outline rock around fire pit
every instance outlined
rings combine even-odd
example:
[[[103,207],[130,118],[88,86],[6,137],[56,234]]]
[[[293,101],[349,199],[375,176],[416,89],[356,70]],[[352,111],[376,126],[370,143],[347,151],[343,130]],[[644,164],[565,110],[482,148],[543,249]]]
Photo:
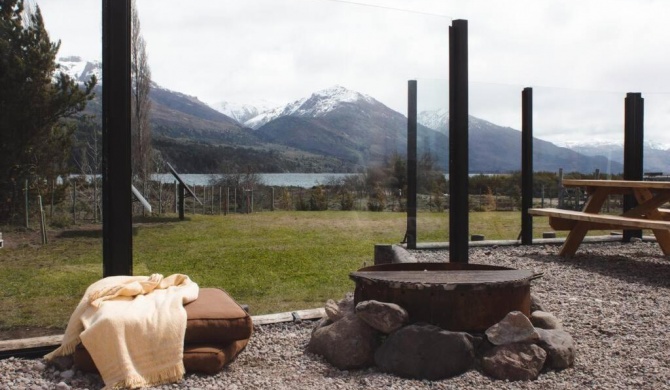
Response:
[[[331,364],[340,369],[366,368],[375,365],[381,370],[401,376],[420,379],[437,380],[457,375],[478,366],[486,374],[497,379],[514,380],[524,380],[535,379],[542,370],[563,369],[573,365],[575,353],[574,344],[570,335],[562,329],[560,322],[552,314],[534,309],[529,317],[518,311],[511,311],[499,322],[491,326],[483,333],[471,333],[446,330],[434,325],[420,322],[408,324],[409,316],[406,310],[397,304],[370,300],[354,304],[353,295],[336,302],[330,299],[326,304],[327,317],[319,322],[313,332],[307,348],[309,352],[321,355]]]

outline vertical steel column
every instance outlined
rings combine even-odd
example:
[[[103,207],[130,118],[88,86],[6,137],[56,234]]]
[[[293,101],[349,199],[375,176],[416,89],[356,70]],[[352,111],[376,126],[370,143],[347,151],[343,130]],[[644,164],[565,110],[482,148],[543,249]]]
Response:
[[[180,183],[179,182],[178,189],[178,212],[179,220],[183,221],[185,218],[184,214],[185,212],[185,194],[186,190],[184,185]]]
[[[450,45],[449,72],[449,172],[449,250],[450,262],[468,262],[469,232],[468,171],[468,123],[468,45],[467,20],[454,20],[449,29],[449,41]]]
[[[407,195],[407,218],[406,241],[408,249],[416,249],[417,229],[417,80],[408,80],[408,106],[407,139],[407,178],[408,182]]]
[[[132,275],[132,200],[130,194],[131,184],[131,125],[130,98],[131,94],[130,71],[130,0],[102,0],[103,89],[102,96],[103,151],[102,162],[103,194],[103,276],[124,275]]]
[[[624,180],[642,180],[643,175],[644,106],[644,100],[641,96],[641,93],[627,93],[625,100],[624,149]],[[623,230],[623,242],[630,242],[631,238],[635,237],[642,238],[642,230]],[[636,206],[637,202],[632,195],[624,195],[624,212]]]
[[[528,209],[532,208],[533,192],[533,99],[532,88],[524,88],[522,92],[522,184],[521,236],[521,242],[524,246],[532,244],[532,235],[533,231],[532,216],[528,213]]]

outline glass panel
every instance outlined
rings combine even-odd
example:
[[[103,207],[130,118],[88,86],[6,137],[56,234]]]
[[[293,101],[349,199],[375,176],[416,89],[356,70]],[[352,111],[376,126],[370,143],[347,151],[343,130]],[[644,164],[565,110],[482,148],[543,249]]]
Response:
[[[406,228],[402,173],[393,169],[401,166],[406,150],[407,80],[419,75],[443,78],[447,72],[449,18],[388,8],[324,1],[225,1],[204,3],[172,15],[170,8],[183,8],[183,2],[138,0],[137,6],[155,88],[152,92],[155,161],[172,163],[198,197],[185,199],[185,221],[178,221],[176,184],[164,165],[158,164],[149,180],[133,180],[137,191],[151,206],[151,212],[139,201],[134,202],[134,275],[184,273],[204,287],[222,287],[257,314],[322,306],[327,298],[338,298],[354,287],[347,274],[372,261],[374,244],[401,241]],[[70,176],[58,183],[31,180],[28,229],[20,222],[2,230],[5,247],[1,256],[0,329],[3,339],[62,331],[86,287],[102,275],[99,171],[88,153],[100,147],[98,139],[84,137],[99,131],[101,89],[87,111],[97,115],[85,132],[80,125],[80,150]],[[60,57],[67,57],[66,70],[85,71],[87,61],[99,70],[101,33],[100,2],[77,2],[77,6],[51,1],[39,5],[52,40],[61,40]],[[285,132],[297,131],[279,141],[268,141],[276,132],[253,123],[225,118],[207,105],[235,116],[220,105],[223,101],[268,109],[299,101],[303,111],[295,112]],[[41,246],[36,197],[42,194],[49,244]],[[348,109],[345,116],[334,111],[337,105]],[[440,220],[435,230],[442,236],[444,223]],[[429,222],[438,217],[425,213]]]
[[[670,174],[670,160],[668,156],[670,148],[670,135],[667,130],[667,125],[670,114],[670,94],[654,93],[643,93],[644,103],[644,135],[645,139],[644,160],[644,172],[649,176],[666,180]]]
[[[95,178],[90,174],[98,173],[100,138],[100,116],[87,121],[70,121],[74,127],[72,157],[64,162],[70,166],[61,177],[53,177],[43,165],[27,174],[9,178],[3,170],[2,182],[14,180],[13,197],[8,208],[12,210],[8,219],[0,221],[2,247],[0,254],[0,340],[38,336],[57,333],[61,334],[73,309],[79,301],[85,288],[102,275],[101,250],[101,194],[99,177]],[[80,2],[78,7],[46,1],[39,3],[45,27],[52,43],[61,40],[61,48],[57,57],[69,57],[76,54],[91,61],[98,61],[101,50],[100,27],[101,2]],[[47,144],[45,137],[38,140],[37,145],[48,145],[47,153],[57,154],[62,151],[60,143]],[[68,64],[83,62],[71,58],[61,61]],[[26,8],[34,10],[35,2],[24,2]],[[50,133],[63,129],[49,126]],[[7,199],[2,198],[2,207],[8,206]],[[37,116],[41,111],[36,109],[30,114]],[[99,106],[98,100],[88,106]],[[96,94],[99,99],[101,90],[97,89]],[[73,34],[63,34],[67,30]]]

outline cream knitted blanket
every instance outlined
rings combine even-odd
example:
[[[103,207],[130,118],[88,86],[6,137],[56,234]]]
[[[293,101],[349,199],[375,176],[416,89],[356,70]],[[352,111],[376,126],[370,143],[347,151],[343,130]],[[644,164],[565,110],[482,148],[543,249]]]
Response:
[[[199,287],[185,275],[175,274],[165,278],[159,274],[148,276],[115,276],[102,279],[89,286],[70,319],[60,347],[44,357],[49,361],[58,356],[72,354],[80,341],[90,354],[105,383],[105,389],[116,387],[127,387],[134,388],[181,380],[184,373],[183,358],[183,347],[187,318],[183,305],[197,299]]]

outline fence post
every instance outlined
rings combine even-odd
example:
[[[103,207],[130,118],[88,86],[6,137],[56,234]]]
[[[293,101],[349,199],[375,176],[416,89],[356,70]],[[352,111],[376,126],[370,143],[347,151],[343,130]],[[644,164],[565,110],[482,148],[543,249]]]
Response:
[[[50,219],[53,220],[53,215],[54,201],[55,183],[55,179],[52,179],[51,188],[51,194],[50,213]]]
[[[42,240],[42,244],[44,245],[48,243],[45,220],[45,216],[43,208],[42,199],[41,195],[38,195],[38,202],[40,217],[40,228]]]
[[[162,214],[162,189],[163,183],[159,181],[159,201],[158,206],[159,204],[159,209],[158,213],[159,215]]]
[[[145,199],[147,198],[146,193],[146,181],[144,180],[142,180],[142,195]],[[142,216],[145,217],[146,215],[146,211],[144,207],[141,208],[142,212]]]
[[[183,184],[179,183],[178,188],[177,198],[178,212],[179,218],[180,220],[184,220],[185,208],[185,187]]]
[[[271,198],[272,196],[271,203],[271,211],[274,211],[275,207],[275,189],[273,186],[271,189]]]
[[[72,207],[72,211],[73,223],[77,224],[76,223],[76,199],[77,195],[76,190],[76,180],[72,180],[73,186],[73,190]]]
[[[28,183],[28,179],[26,179],[24,185],[25,205],[25,225],[26,229],[29,229],[29,194]]]
[[[98,209],[97,205],[98,199],[98,194],[97,179],[95,174],[94,173],[92,181],[93,185],[93,205],[94,223],[98,223]]]

